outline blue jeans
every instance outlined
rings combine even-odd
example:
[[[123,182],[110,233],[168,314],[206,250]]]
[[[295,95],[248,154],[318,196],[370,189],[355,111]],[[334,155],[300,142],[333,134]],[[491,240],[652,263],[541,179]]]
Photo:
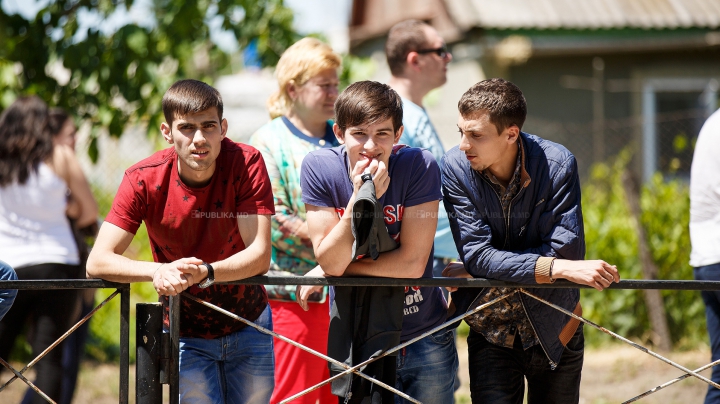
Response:
[[[9,310],[13,303],[17,294],[17,290],[13,289],[0,289],[0,321]],[[17,276],[15,272],[12,267],[8,264],[0,260],[0,280],[17,280]]]
[[[525,378],[528,383],[528,392],[527,403],[532,404],[543,404],[548,403],[570,404],[579,402],[579,391],[583,360],[584,338],[581,325],[568,343],[555,370],[551,370],[548,358],[539,344],[524,351],[519,337],[516,334],[514,348],[509,348],[493,345],[480,334],[471,330],[468,339],[470,382],[471,398],[473,403],[514,404],[522,404],[525,388]]]
[[[448,404],[453,402],[455,376],[457,372],[459,363],[455,343],[453,329],[444,328],[408,346],[400,351],[397,357],[396,378],[396,388],[421,402],[425,404]],[[397,396],[394,403],[401,404],[407,401]]]
[[[189,338],[180,338],[180,371],[179,375],[180,389],[180,402],[186,404],[215,404],[219,403],[238,404],[267,404],[270,400],[274,385],[273,337],[248,326],[235,333],[215,339]],[[269,304],[255,323],[272,331],[272,320]]]
[[[720,291],[701,291],[701,295],[706,307],[707,328],[710,339],[712,357],[712,361],[720,360]],[[696,280],[720,281],[720,263],[694,268],[694,272]],[[715,404],[720,403],[720,390],[709,385],[705,399],[705,404]],[[711,380],[720,383],[720,368],[716,365],[712,370]]]

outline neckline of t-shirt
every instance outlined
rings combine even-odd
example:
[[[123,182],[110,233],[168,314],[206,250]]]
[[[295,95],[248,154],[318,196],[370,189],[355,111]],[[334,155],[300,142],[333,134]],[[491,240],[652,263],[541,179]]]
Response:
[[[336,139],[333,131],[332,126],[329,122],[326,122],[326,129],[325,134],[323,138],[317,138],[308,136],[298,129],[284,114],[281,118],[286,127],[289,129],[292,134],[298,138],[323,148],[328,148],[336,146],[334,143]]]
[[[180,176],[179,171],[180,162],[177,154],[173,149],[173,154],[176,167],[172,171],[171,180],[175,180],[180,187],[189,192],[196,193],[204,193],[213,183],[215,179],[216,175],[218,171],[217,160],[216,161],[216,167],[214,172],[208,184],[202,187],[191,187],[184,182]]]
[[[406,98],[402,97],[401,98],[401,99],[403,103],[407,103],[412,106],[424,112],[426,111],[424,107],[413,102]]]

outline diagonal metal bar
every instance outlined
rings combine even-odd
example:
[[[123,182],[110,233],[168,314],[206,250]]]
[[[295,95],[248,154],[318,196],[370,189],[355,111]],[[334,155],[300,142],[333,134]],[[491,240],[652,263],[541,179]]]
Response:
[[[299,397],[325,385],[357,369],[388,355],[389,355],[407,346],[456,322],[460,321],[464,318],[511,296],[517,293],[518,289],[513,291],[505,295],[499,297],[481,305],[440,325],[439,325],[423,334],[393,348],[376,357],[367,360],[344,371],[297,394],[283,400],[278,404],[285,404]]]
[[[645,392],[622,403],[623,404],[631,403],[663,389],[664,388],[692,376],[688,373],[686,373],[678,377],[665,383],[655,387]],[[702,371],[720,364],[720,360],[717,360],[694,370],[694,372],[700,372]]]
[[[184,294],[183,297],[188,298],[213,309],[244,323],[264,333],[272,336],[299,348],[305,351],[349,370],[349,366],[323,354],[296,342],[290,339],[247,320],[219,307],[188,294]],[[357,370],[353,371],[353,373],[389,390],[407,400],[417,404],[423,404],[415,399],[400,391]]]
[[[5,385],[0,386],[0,392],[13,382],[18,379],[18,374],[21,375],[31,368],[50,351],[53,349],[84,323],[110,300],[120,293],[120,290],[118,289],[108,297],[66,332],[57,340],[49,346],[15,375],[4,384]],[[24,382],[26,379],[22,378]]]
[[[39,395],[44,399],[50,403],[57,404],[36,386],[10,365],[0,357],[0,363],[15,374],[17,378],[19,378],[24,382]]]
[[[559,306],[549,302],[528,292],[524,289],[520,289],[521,292],[539,301],[564,313],[565,314],[585,323],[615,338],[620,340],[641,351],[691,375],[715,387],[720,389],[720,385],[708,379],[694,371],[688,369],[648,349],[625,338],[611,331],[569,311]]]

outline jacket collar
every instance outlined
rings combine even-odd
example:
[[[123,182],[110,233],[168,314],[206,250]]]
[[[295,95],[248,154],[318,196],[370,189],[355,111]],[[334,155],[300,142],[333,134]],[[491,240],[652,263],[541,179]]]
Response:
[[[525,150],[525,134],[521,131],[518,138],[521,163],[520,176],[521,184],[522,188],[526,188],[531,182],[531,178],[529,174],[526,169],[527,157]]]

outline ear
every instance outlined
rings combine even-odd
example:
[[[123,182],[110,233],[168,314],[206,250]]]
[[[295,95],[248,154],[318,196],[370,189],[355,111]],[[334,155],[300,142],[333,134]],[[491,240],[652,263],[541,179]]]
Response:
[[[401,137],[404,130],[404,126],[401,125],[397,131],[394,138],[394,145],[398,143]]]
[[[173,140],[171,128],[165,121],[161,125],[160,129],[162,134],[164,138],[169,144],[174,144]]]
[[[339,127],[337,123],[334,123],[333,126],[333,131],[335,135],[336,138],[340,144],[344,144],[344,134],[340,127]]]
[[[225,137],[227,133],[228,125],[227,121],[224,117],[221,122],[221,134],[223,138]]]
[[[519,126],[513,125],[507,128],[506,128],[505,132],[507,136],[507,139],[508,143],[513,143],[517,141],[519,137],[519,133],[520,131],[518,127]]]
[[[420,69],[420,61],[419,54],[414,51],[410,51],[406,57],[406,69],[411,69],[416,71]]]
[[[297,96],[297,88],[296,84],[294,80],[290,80],[286,85],[286,92],[291,101],[294,101]]]

